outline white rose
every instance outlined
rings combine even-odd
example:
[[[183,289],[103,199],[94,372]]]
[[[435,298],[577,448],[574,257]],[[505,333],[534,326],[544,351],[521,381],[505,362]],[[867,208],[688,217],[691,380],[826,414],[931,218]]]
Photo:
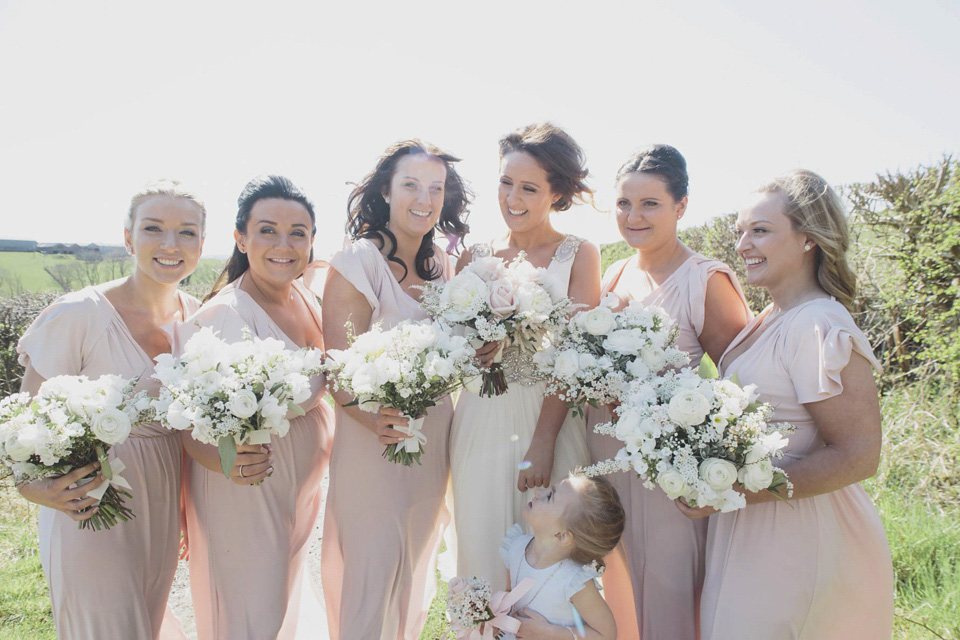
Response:
[[[674,466],[670,466],[658,473],[656,482],[671,500],[684,496],[689,492],[689,488],[680,472]]]
[[[719,493],[725,491],[730,488],[737,479],[737,470],[735,465],[728,461],[718,458],[709,458],[700,463],[699,469],[699,475],[713,490]]]
[[[482,308],[487,299],[487,285],[477,274],[465,270],[446,284],[440,296],[440,301],[445,310],[442,316],[453,322],[462,322],[471,318]]]
[[[247,389],[242,389],[230,395],[227,405],[227,409],[235,416],[241,419],[245,419],[252,416],[256,413],[258,404],[257,399],[254,393]]]
[[[656,372],[660,371],[666,365],[666,359],[662,350],[660,349],[648,347],[643,347],[640,352],[640,356],[651,371]]]
[[[91,430],[98,439],[108,444],[114,445],[123,442],[129,436],[132,426],[129,417],[123,412],[117,409],[111,408],[107,408],[93,419],[91,426]]]
[[[706,398],[698,392],[689,390],[680,390],[670,401],[668,405],[668,414],[671,419],[684,426],[693,426],[701,424],[705,419],[711,408]]]
[[[579,369],[579,355],[574,349],[567,349],[558,354],[554,363],[554,374],[560,378],[568,378],[574,376]]]
[[[499,317],[508,317],[516,310],[517,306],[516,290],[512,282],[506,278],[502,278],[489,283],[490,292],[488,301],[491,311]]]
[[[602,305],[588,311],[579,313],[576,318],[578,325],[589,334],[597,336],[602,335],[607,335],[616,328],[616,319],[610,308]]]
[[[619,329],[610,332],[604,340],[602,344],[603,348],[608,351],[614,351],[620,353],[632,355],[637,355],[643,342],[632,329]]]
[[[503,262],[500,258],[490,257],[474,258],[464,270],[472,272],[483,280],[488,281],[496,279],[501,275],[503,268]]]
[[[773,466],[769,459],[764,459],[755,463],[746,465],[739,471],[738,476],[739,481],[747,489],[752,492],[758,492],[767,488],[772,484],[774,477]]]
[[[12,460],[20,462],[26,461],[30,456],[35,454],[36,448],[36,439],[32,432],[38,428],[34,425],[30,425],[17,433],[10,434],[5,444],[6,453]]]

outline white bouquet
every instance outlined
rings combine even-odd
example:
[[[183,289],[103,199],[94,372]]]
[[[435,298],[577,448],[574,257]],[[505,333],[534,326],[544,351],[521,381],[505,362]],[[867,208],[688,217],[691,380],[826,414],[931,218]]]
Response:
[[[755,492],[769,490],[775,493],[778,487],[786,485],[789,497],[793,487],[783,470],[774,466],[771,458],[781,458],[788,441],[783,435],[793,431],[793,427],[785,423],[769,424],[774,409],[768,404],[757,403],[756,385],[741,386],[736,379],[720,379],[715,364],[705,355],[698,370],[668,371],[653,380],[633,384],[618,409],[616,422],[597,425],[594,432],[614,437],[625,444],[614,459],[599,462],[585,471],[589,476],[633,469],[651,490],[657,484],[671,500],[681,497],[692,506],[709,506],[720,511],[732,511],[745,506],[745,496],[738,488]]]
[[[524,252],[520,252],[514,260],[508,263],[497,257],[477,257],[446,283],[428,282],[424,285],[421,306],[436,319],[445,324],[460,329],[477,346],[485,342],[501,342],[503,348],[514,346],[529,356],[541,349],[545,336],[559,330],[575,307],[571,300],[562,294],[547,278],[545,269],[535,267],[526,260]],[[500,395],[506,391],[507,384],[499,359],[502,355],[502,348],[494,365],[482,373],[481,395]]]
[[[245,330],[244,340],[231,343],[224,341],[209,327],[204,327],[188,340],[179,358],[166,354],[158,356],[154,376],[162,385],[155,407],[162,426],[174,430],[192,429],[192,437],[201,442],[218,446],[222,471],[228,479],[240,444],[265,444],[270,442],[271,435],[286,436],[290,426],[288,415],[305,415],[300,405],[311,396],[310,377],[322,372],[323,353],[318,349],[289,350],[280,339],[251,337]]]
[[[596,308],[579,312],[566,324],[555,342],[533,358],[538,368],[548,379],[547,394],[557,393],[561,400],[565,400],[576,415],[583,415],[584,405],[596,406],[621,401],[630,385],[639,381],[647,381],[667,367],[680,367],[690,362],[688,355],[675,347],[676,331],[668,315],[662,309],[632,301],[621,311],[613,311],[619,301],[615,295],[607,294]]]
[[[488,580],[482,577],[472,576],[467,578],[455,577],[448,582],[447,605],[447,612],[452,628],[458,639],[481,640],[490,640],[503,637],[503,632],[516,633],[520,626],[520,621],[509,615],[512,607],[537,583],[531,578],[525,578],[512,591],[492,593]]]
[[[479,372],[473,362],[475,350],[464,337],[452,335],[445,327],[434,321],[404,321],[384,332],[378,324],[366,332],[353,338],[347,350],[328,350],[325,370],[331,374],[335,390],[344,390],[356,399],[347,406],[356,405],[363,411],[377,412],[383,405],[400,410],[411,421],[408,427],[394,427],[410,436],[401,443],[388,445],[383,454],[386,459],[409,466],[415,462],[419,464],[426,438],[421,429],[426,410],[461,386],[465,377],[476,376]]]
[[[151,401],[144,392],[133,394],[136,381],[108,374],[93,381],[84,376],[64,376],[52,377],[43,383],[33,399],[28,393],[14,394],[0,401],[0,463],[11,470],[16,483],[61,475],[99,460],[101,474],[108,480],[86,494],[98,499],[99,510],[94,516],[79,523],[79,529],[108,529],[135,516],[131,510],[124,506],[124,498],[130,498],[130,484],[120,475],[125,467],[119,459],[109,460],[110,448],[125,441],[133,428],[154,419]],[[77,483],[82,486],[95,478],[95,473]]]

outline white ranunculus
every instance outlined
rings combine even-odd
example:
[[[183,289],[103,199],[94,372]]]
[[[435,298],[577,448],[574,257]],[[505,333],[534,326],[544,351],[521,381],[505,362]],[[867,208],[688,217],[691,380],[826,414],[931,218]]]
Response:
[[[689,488],[680,472],[674,466],[669,466],[657,475],[657,483],[670,499],[674,500],[685,495],[689,492]]]
[[[487,286],[483,279],[474,273],[465,270],[446,284],[440,296],[440,301],[445,310],[443,315],[448,320],[454,322],[462,322],[471,318],[483,307],[487,300]]]
[[[114,408],[107,408],[93,419],[91,426],[91,430],[96,437],[105,443],[113,445],[118,444],[126,440],[130,433],[132,426],[129,417],[123,412]]]
[[[735,465],[729,461],[718,458],[708,458],[699,464],[699,476],[715,491],[719,493],[729,489],[737,479],[737,469]]]
[[[758,492],[767,488],[772,484],[774,477],[773,466],[769,459],[763,459],[755,463],[746,465],[739,471],[738,478],[740,482],[747,489],[752,492]]]
[[[5,444],[6,453],[12,460],[20,462],[26,461],[30,456],[35,454],[36,450],[36,439],[32,431],[37,429],[36,425],[31,425],[9,436]]]
[[[252,416],[256,413],[258,405],[256,395],[251,391],[247,389],[241,389],[230,395],[227,405],[227,409],[235,416],[241,419],[245,419]]]
[[[640,356],[652,372],[658,372],[665,366],[666,362],[663,351],[659,348],[643,347],[640,352]]]
[[[619,329],[610,332],[604,340],[602,345],[605,350],[631,355],[637,355],[640,349],[643,344],[643,340],[632,330],[628,329]]]
[[[554,374],[560,378],[568,378],[574,376],[579,369],[579,355],[574,349],[568,349],[559,353],[556,358],[554,364]]]
[[[607,306],[598,306],[596,308],[577,314],[576,318],[579,326],[586,332],[592,335],[599,336],[608,334],[616,328],[616,320],[612,311]]]
[[[676,422],[684,426],[693,426],[701,424],[705,419],[711,408],[706,398],[697,391],[681,390],[671,398],[667,409],[669,417]]]

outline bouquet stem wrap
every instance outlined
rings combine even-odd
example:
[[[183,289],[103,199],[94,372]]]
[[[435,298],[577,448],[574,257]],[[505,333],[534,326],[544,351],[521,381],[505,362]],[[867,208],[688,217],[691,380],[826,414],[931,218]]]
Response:
[[[384,458],[394,463],[398,462],[410,467],[414,462],[421,466],[420,453],[428,440],[422,429],[425,417],[421,416],[416,418],[404,415],[410,421],[408,426],[394,425],[394,429],[410,436],[399,443],[387,445],[383,453]]]
[[[502,632],[516,633],[520,627],[520,621],[509,615],[511,609],[537,582],[531,578],[523,578],[512,591],[502,591],[494,593],[489,604],[489,611],[492,617],[482,623],[483,631],[478,628],[466,629],[455,625],[454,630],[457,634],[457,640],[493,640],[500,637]]]

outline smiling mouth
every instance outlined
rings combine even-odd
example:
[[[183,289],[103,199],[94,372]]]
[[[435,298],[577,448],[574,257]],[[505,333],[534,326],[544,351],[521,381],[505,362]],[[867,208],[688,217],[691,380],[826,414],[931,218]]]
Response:
[[[508,208],[508,213],[512,216],[518,217],[526,214],[529,210],[516,210]]]
[[[633,232],[640,232],[647,231],[652,229],[652,227],[648,226],[647,227],[637,228],[635,228],[627,227],[627,230]]]
[[[767,261],[763,258],[745,258],[745,264],[749,267],[758,265]]]
[[[432,215],[432,211],[422,211],[410,209],[409,212],[413,215],[420,218],[428,218]]]
[[[154,258],[155,261],[161,265],[167,267],[175,267],[179,266],[183,263],[182,259],[155,258]]]
[[[292,264],[295,261],[292,259],[287,259],[269,258],[268,261],[275,264],[284,265]]]

